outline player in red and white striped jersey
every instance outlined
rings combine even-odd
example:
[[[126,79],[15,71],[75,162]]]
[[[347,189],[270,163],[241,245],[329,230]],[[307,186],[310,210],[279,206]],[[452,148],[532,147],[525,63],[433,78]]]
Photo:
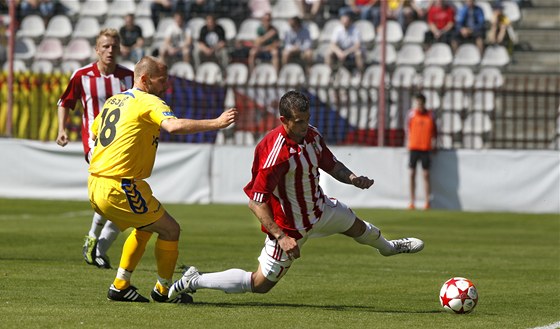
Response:
[[[133,83],[133,71],[117,64],[116,60],[120,53],[120,39],[117,29],[102,29],[98,35],[95,48],[98,60],[79,69],[74,72],[66,89],[58,102],[58,135],[56,141],[58,145],[65,146],[68,142],[68,136],[65,128],[69,115],[69,111],[74,109],[77,102],[80,101],[83,109],[81,130],[85,159],[89,163],[94,144],[90,127],[96,117],[101,110],[106,100],[113,95],[131,88]],[[85,238],[85,242],[83,250],[84,257],[87,263],[103,268],[111,268],[106,252],[117,237],[120,230],[112,223],[95,212],[92,221],[92,225],[88,234]]]
[[[373,185],[374,181],[366,176],[357,176],[335,157],[326,145],[323,138],[316,128],[309,125],[310,114],[308,97],[298,91],[288,91],[281,99],[279,104],[281,125],[268,133],[256,147],[252,169],[252,179],[244,189],[250,200],[249,206],[262,225],[262,229],[267,235],[259,260],[259,269],[252,273],[237,269],[231,269],[223,272],[199,274],[195,267],[188,268],[181,279],[173,284],[168,297],[172,298],[183,292],[191,292],[204,288],[221,290],[230,293],[252,292],[257,293],[267,293],[285,275],[294,260],[300,257],[300,249],[309,238],[322,237],[339,233],[353,238],[358,243],[375,247],[384,257],[402,253],[416,253],[423,249],[423,242],[415,238],[406,238],[388,241],[381,234],[380,230],[371,224],[358,218],[354,212],[343,203],[327,197],[323,192],[319,184],[319,168],[342,183],[349,184],[361,189],[367,189]]]

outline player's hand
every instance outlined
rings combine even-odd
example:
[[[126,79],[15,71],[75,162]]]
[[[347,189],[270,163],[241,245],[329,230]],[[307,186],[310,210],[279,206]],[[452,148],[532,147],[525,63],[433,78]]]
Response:
[[[363,189],[367,189],[373,185],[374,184],[374,180],[369,178],[365,176],[361,176],[357,177],[353,177],[351,181],[353,185],[359,188]]]
[[[287,255],[290,260],[292,260],[296,259],[300,257],[300,250],[298,245],[296,239],[286,235],[278,241],[279,244],[282,249]]]
[[[230,108],[222,113],[217,119],[219,128],[225,128],[229,126],[236,121],[238,116],[238,112],[236,108]]]
[[[56,139],[56,143],[59,145],[63,147],[67,145],[68,143],[68,137],[66,133],[67,132],[59,132],[59,133]]]

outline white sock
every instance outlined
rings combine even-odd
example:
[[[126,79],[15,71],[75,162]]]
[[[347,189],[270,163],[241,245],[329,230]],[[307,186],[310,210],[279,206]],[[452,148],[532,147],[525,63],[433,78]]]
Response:
[[[226,293],[239,293],[252,292],[251,277],[252,273],[239,269],[231,269],[221,272],[209,273],[201,274],[201,276],[192,280],[190,284],[190,287],[195,290],[203,288],[208,289],[212,289],[224,291]]]
[[[100,214],[96,213],[94,213],[90,230],[89,229],[88,235],[91,237],[98,238],[101,231],[105,224],[107,220],[107,219],[103,218]]]
[[[107,220],[99,236],[97,246],[97,255],[105,256],[108,250],[115,240],[120,232],[119,228],[112,222]]]
[[[358,242],[358,243],[368,245],[380,250],[387,252],[393,251],[394,248],[392,243],[388,241],[381,235],[381,231],[376,227],[370,223],[364,222],[366,225],[366,231],[360,236],[353,239]]]

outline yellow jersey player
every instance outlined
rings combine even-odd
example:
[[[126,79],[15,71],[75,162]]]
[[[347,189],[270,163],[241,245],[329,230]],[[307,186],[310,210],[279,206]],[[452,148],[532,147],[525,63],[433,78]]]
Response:
[[[177,118],[171,109],[161,98],[167,87],[167,66],[156,58],[148,56],[141,59],[135,66],[133,88],[112,97],[106,101],[102,110],[93,123],[92,131],[96,138],[95,145],[89,168],[88,191],[90,202],[96,212],[111,219],[122,231],[130,227],[134,228],[124,244],[120,262],[116,277],[108,292],[108,299],[116,301],[139,302],[150,301],[138,293],[136,288],[130,284],[130,279],[144,252],[147,243],[154,232],[158,234],[155,249],[158,278],[150,295],[155,302],[185,303],[192,302],[192,297],[186,294],[182,294],[170,300],[167,296],[178,255],[178,243],[180,232],[180,226],[153,195],[150,186],[144,181],[152,172],[161,128],[172,134],[188,134],[225,128],[237,120],[237,110],[232,108],[225,111],[217,118],[205,120],[196,120]]]

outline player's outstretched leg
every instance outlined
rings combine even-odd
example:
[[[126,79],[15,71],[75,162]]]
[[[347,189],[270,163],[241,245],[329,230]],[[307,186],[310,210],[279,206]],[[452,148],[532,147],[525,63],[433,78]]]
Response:
[[[382,256],[390,256],[402,253],[416,253],[422,250],[424,246],[424,244],[422,240],[415,238],[405,238],[394,240],[386,240],[379,229],[370,223],[361,221],[365,224],[365,231],[359,236],[353,238],[359,243],[371,246],[377,249]]]
[[[173,299],[181,294],[186,293],[192,293],[196,291],[189,287],[192,280],[200,276],[197,268],[193,266],[189,266],[184,273],[182,277],[178,280],[169,288],[168,297],[169,299]]]
[[[384,256],[390,256],[402,253],[416,253],[420,251],[424,248],[424,244],[422,240],[415,238],[405,238],[394,240],[389,241],[393,246],[392,250],[383,249],[378,249],[379,253]]]

